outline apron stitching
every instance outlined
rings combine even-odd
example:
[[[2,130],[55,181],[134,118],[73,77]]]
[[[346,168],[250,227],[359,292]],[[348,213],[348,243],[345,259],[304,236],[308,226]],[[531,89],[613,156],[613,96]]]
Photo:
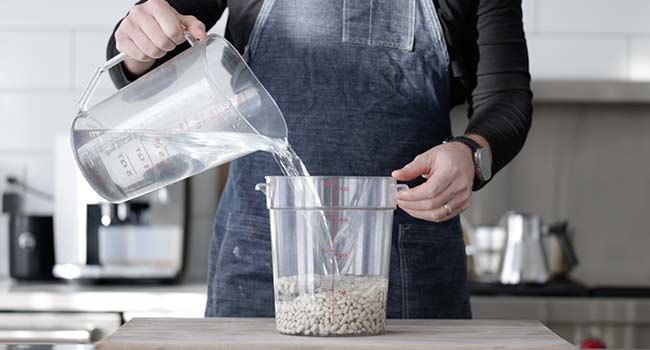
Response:
[[[260,11],[254,25],[252,33],[250,34],[249,43],[249,60],[251,60],[258,45],[261,35],[262,30],[275,0],[264,0]]]
[[[414,47],[415,29],[416,16],[415,7],[415,0],[411,0],[410,3],[409,25],[409,38],[408,49],[409,47],[412,51]]]
[[[342,33],[343,37],[342,39],[343,41],[347,41],[349,36],[348,31],[348,20],[349,22],[348,13],[349,0],[343,0],[343,24]]]
[[[373,11],[373,0],[370,0],[369,19],[369,25],[368,42],[372,42],[372,35]]]
[[[437,10],[433,6],[433,2],[429,0],[424,0],[424,6],[425,10],[428,14],[433,23],[433,27],[429,31],[433,36],[434,41],[438,44],[437,49],[438,54],[442,56],[441,68],[447,73],[449,61],[446,42],[442,36],[442,27],[440,23],[440,20],[437,14]]]

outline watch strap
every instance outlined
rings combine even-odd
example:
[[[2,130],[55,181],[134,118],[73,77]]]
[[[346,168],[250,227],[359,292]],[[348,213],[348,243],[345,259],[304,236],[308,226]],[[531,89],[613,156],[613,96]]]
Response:
[[[443,142],[445,143],[454,142],[458,142],[462,143],[466,145],[471,149],[473,154],[479,149],[482,147],[475,141],[468,137],[464,136],[457,136],[455,137],[453,136],[448,138]]]
[[[472,139],[468,137],[464,136],[452,136],[448,138],[442,143],[458,142],[462,143],[466,145],[471,149],[472,153],[472,159],[475,169],[475,173],[473,185],[473,189],[475,190],[481,187],[484,183],[480,170],[479,164],[477,164],[477,160],[476,155],[477,152],[482,146]]]

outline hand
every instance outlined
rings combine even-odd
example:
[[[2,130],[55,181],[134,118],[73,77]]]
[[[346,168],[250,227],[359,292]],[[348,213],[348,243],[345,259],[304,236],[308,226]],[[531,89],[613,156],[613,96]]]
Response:
[[[127,54],[128,58],[123,63],[129,72],[135,75],[141,75],[154,65],[155,60],[164,56],[167,52],[171,51],[178,45],[184,42],[184,31],[186,30],[198,40],[204,40],[207,36],[204,24],[193,16],[183,16],[164,0],[150,0],[133,7],[115,32],[116,46],[119,51]]]
[[[413,217],[435,222],[446,221],[459,214],[469,207],[475,172],[472,150],[467,146],[457,141],[437,146],[419,155],[410,163],[401,169],[393,171],[392,176],[401,181],[409,181],[421,176],[427,179],[423,184],[400,193],[398,196],[397,205]],[[451,209],[451,213],[444,207],[446,203]]]

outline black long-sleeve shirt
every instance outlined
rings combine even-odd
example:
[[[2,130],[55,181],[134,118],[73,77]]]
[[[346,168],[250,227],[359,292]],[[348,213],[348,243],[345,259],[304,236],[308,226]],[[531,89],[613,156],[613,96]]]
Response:
[[[515,157],[522,148],[531,125],[532,110],[527,48],[522,23],[521,0],[417,0],[435,2],[440,16],[451,60],[452,106],[467,101],[469,122],[466,132],[484,137],[490,145],[493,156],[493,174],[499,170]],[[227,7],[230,11],[225,36],[239,51],[243,52],[263,0],[167,0],[180,14],[196,16],[208,29],[215,24]],[[111,71],[111,77],[118,87],[125,86],[135,78],[127,74],[121,65]],[[154,68],[188,47],[185,43],[155,62]],[[107,59],[117,54],[114,36],[110,37],[107,50]]]

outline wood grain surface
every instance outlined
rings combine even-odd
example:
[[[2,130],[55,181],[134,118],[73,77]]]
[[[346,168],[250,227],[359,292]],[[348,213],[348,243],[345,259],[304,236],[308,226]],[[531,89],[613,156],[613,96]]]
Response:
[[[358,336],[334,337],[288,336],[276,332],[273,318],[217,318],[195,319],[137,318],[129,322],[98,345],[96,350],[207,349],[326,349],[330,350],[349,349],[396,349],[400,350],[421,349],[523,349],[532,350],[539,349],[562,350],[575,348],[537,321],[456,320],[388,320],[385,334],[376,336],[362,337]]]

